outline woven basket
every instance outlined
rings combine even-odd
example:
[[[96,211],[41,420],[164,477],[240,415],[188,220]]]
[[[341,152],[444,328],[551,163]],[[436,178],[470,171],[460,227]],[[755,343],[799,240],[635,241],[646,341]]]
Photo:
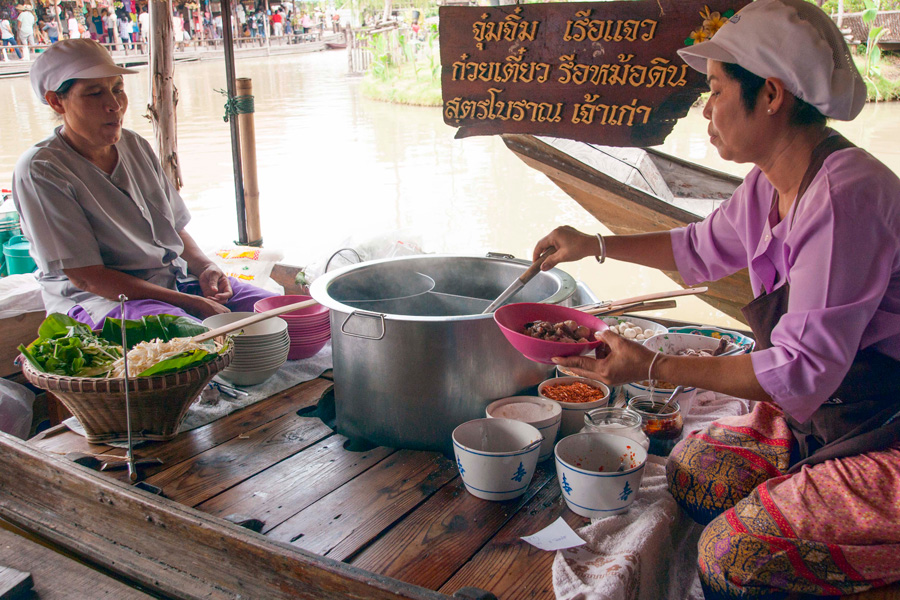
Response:
[[[134,441],[164,441],[174,438],[189,407],[216,373],[228,366],[233,356],[233,346],[215,360],[185,371],[150,377],[137,377],[130,379],[129,392],[132,437]],[[127,429],[124,379],[86,378],[63,376],[36,371],[26,359],[21,357],[23,374],[32,385],[50,392],[59,399],[81,424],[90,443],[102,443],[128,440]]]

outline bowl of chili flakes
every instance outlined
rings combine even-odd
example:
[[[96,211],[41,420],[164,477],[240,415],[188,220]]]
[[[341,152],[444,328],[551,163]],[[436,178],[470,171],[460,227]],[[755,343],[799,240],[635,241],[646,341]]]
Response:
[[[538,386],[538,394],[542,397],[558,402],[562,409],[559,438],[574,434],[580,431],[584,425],[584,415],[587,411],[608,406],[610,399],[610,387],[599,381],[585,377],[567,376],[547,379]]]

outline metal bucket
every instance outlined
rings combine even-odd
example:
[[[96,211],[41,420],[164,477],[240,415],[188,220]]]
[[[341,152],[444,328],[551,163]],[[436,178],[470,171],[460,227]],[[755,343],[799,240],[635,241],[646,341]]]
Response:
[[[527,360],[506,341],[491,315],[479,314],[513,281],[521,275],[531,262],[509,258],[424,255],[366,262],[323,275],[314,282],[310,291],[313,298],[330,309],[333,350],[337,431],[350,438],[393,447],[451,452],[451,431],[464,421],[482,417],[489,402],[530,389],[551,375],[554,367]],[[522,289],[513,301],[564,303],[577,291],[575,279],[558,269],[540,273]],[[423,292],[421,274],[434,280],[433,288]]]

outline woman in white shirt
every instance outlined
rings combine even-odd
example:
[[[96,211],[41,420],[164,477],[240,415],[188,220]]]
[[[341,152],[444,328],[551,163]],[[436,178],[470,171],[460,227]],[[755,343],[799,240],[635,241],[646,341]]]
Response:
[[[21,59],[22,57],[21,51],[16,46],[15,38],[12,29],[11,23],[9,20],[9,15],[7,11],[3,11],[0,15],[0,44],[2,59],[4,61],[8,60],[5,46],[13,46],[18,58]]]
[[[68,18],[67,23],[69,34],[69,39],[79,39],[81,36],[79,30],[79,24],[77,20],[71,12],[68,12]]]

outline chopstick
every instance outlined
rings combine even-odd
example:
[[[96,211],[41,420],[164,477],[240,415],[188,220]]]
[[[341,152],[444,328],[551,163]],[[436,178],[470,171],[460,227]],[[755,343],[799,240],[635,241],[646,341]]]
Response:
[[[582,311],[593,315],[614,309],[614,307],[633,304],[637,305],[652,300],[658,300],[683,296],[701,294],[708,291],[708,287],[700,287],[676,290],[675,291],[654,293],[650,294],[617,300],[603,302],[598,304],[578,307]]]
[[[597,312],[591,313],[597,316],[615,316],[620,315],[626,312],[639,312],[675,308],[678,304],[673,300],[668,300],[657,302],[641,302],[610,307],[601,312]]]

